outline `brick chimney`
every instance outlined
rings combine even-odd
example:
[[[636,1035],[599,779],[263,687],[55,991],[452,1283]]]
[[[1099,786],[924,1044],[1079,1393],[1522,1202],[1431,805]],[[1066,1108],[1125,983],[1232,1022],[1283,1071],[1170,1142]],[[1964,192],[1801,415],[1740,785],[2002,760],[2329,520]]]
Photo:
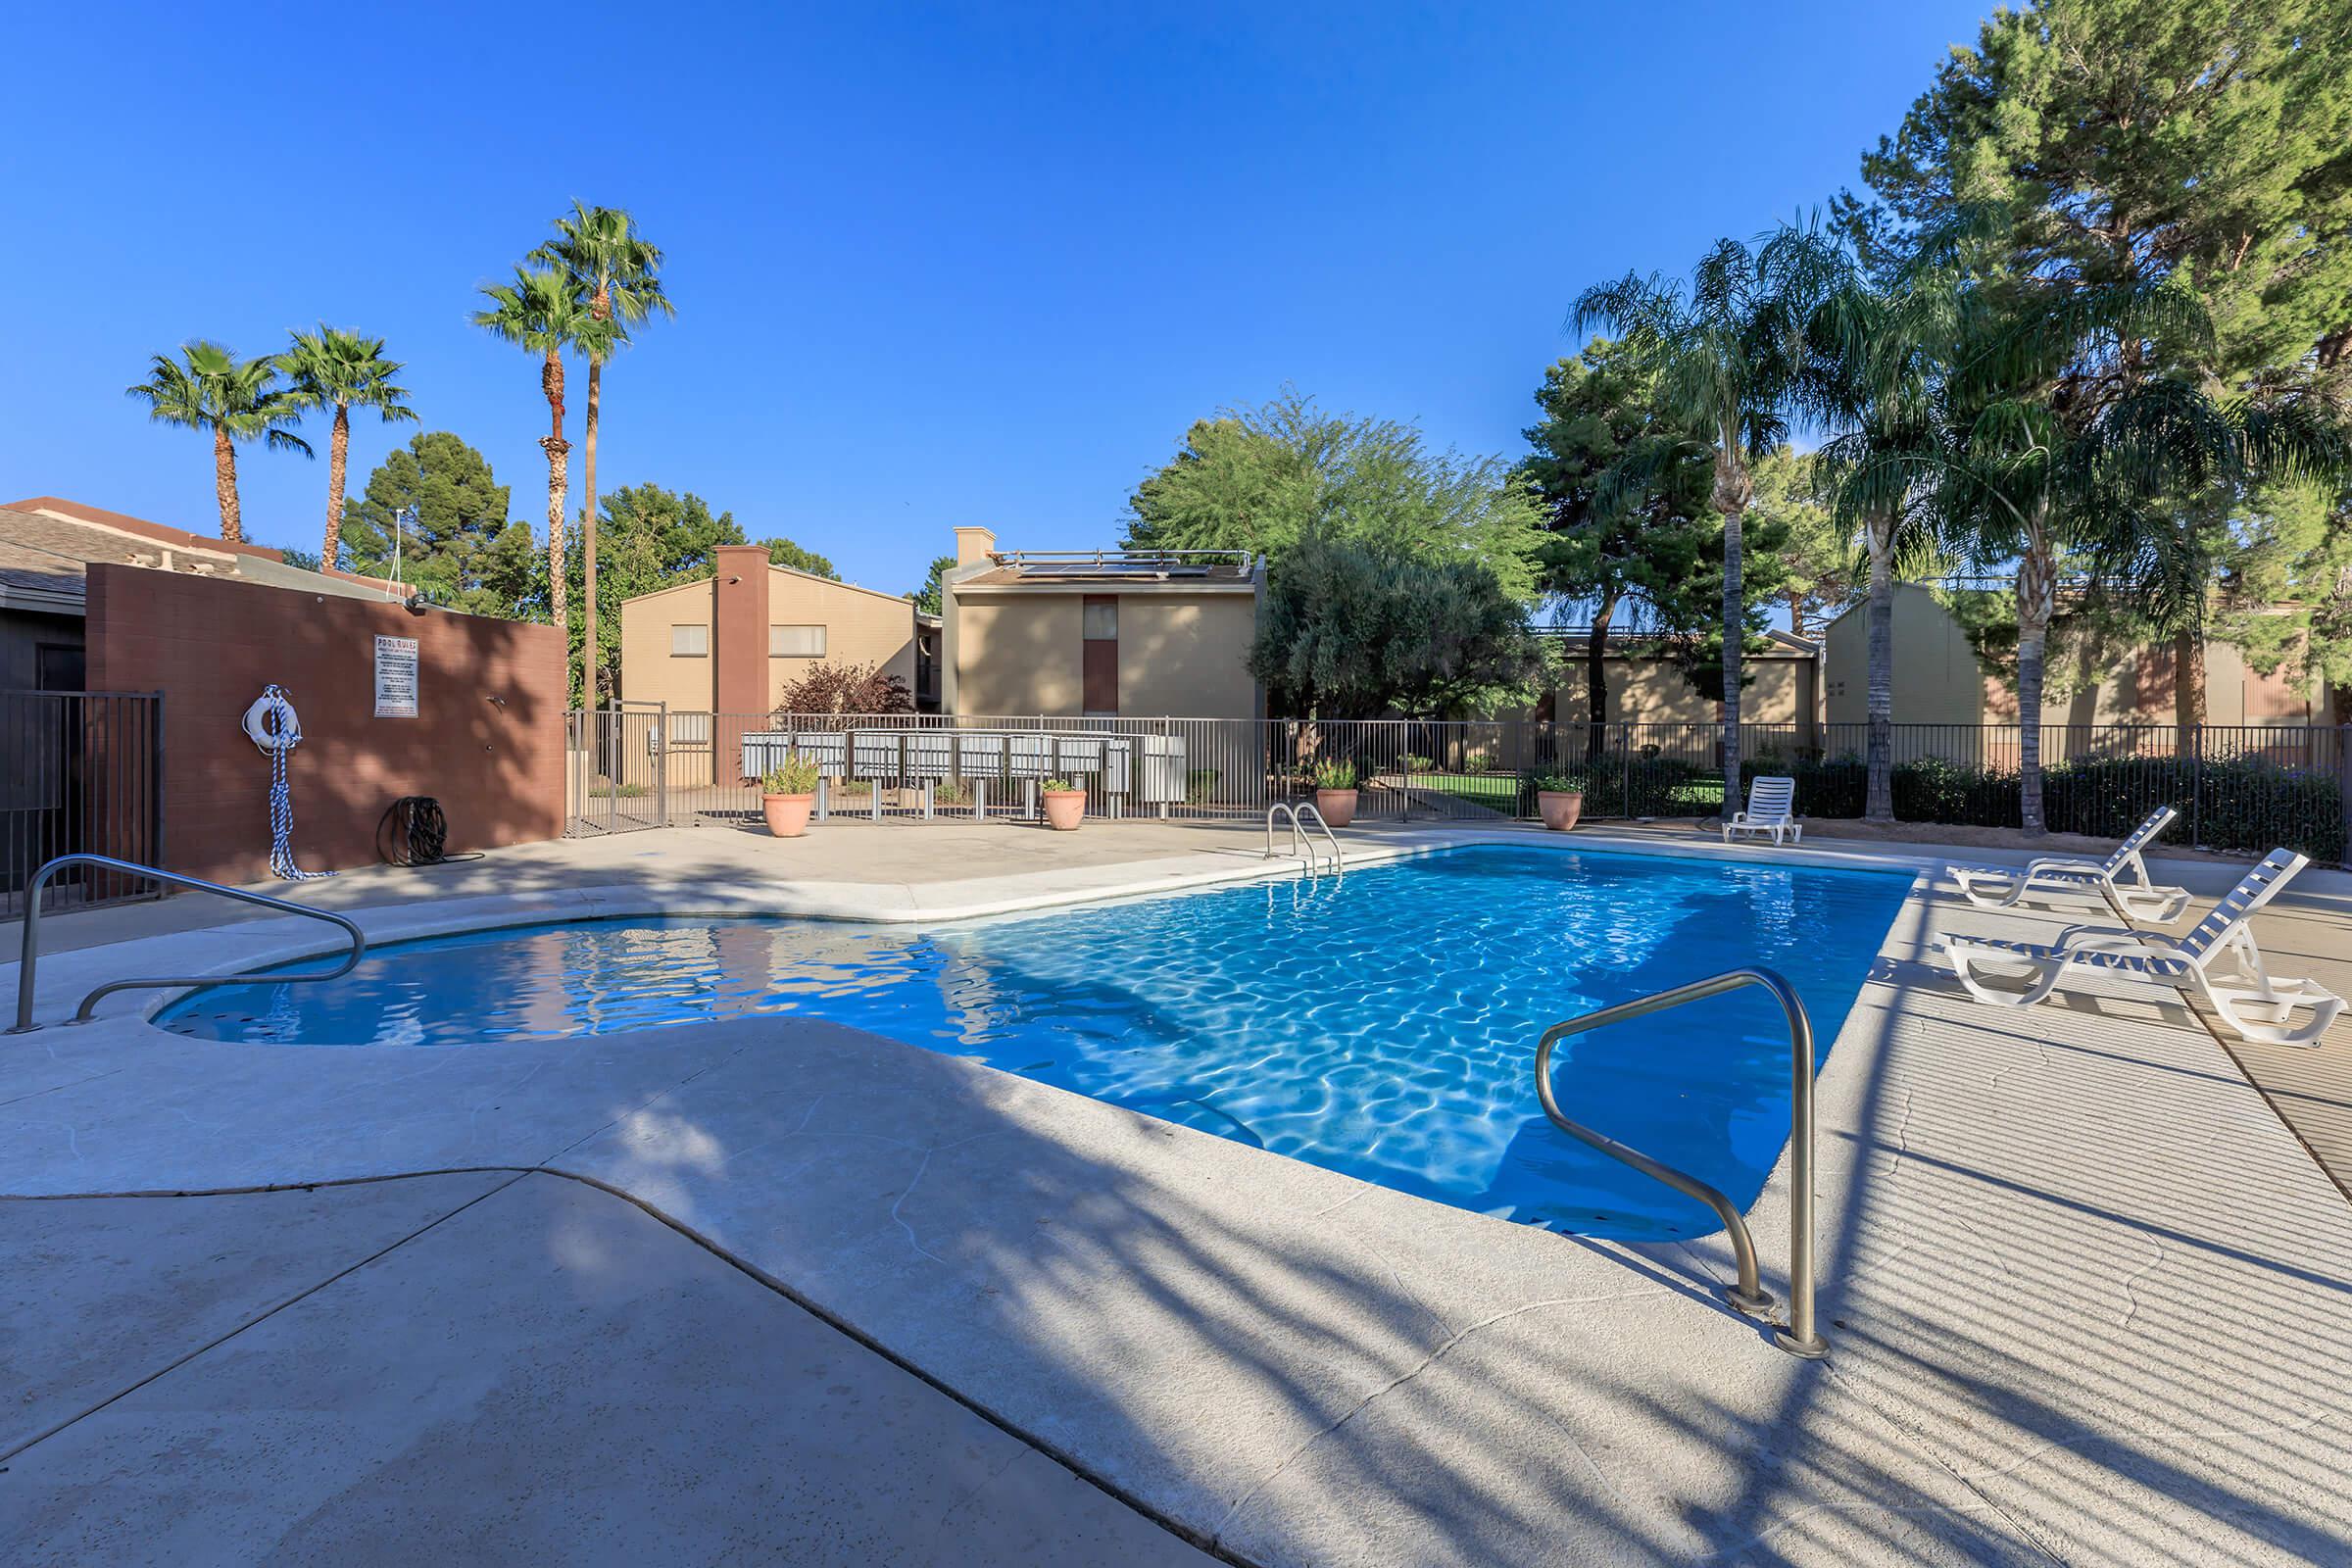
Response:
[[[985,565],[996,547],[995,535],[989,527],[975,525],[957,526],[954,530],[956,542],[956,564],[957,567]]]
[[[762,729],[769,703],[768,666],[768,559],[764,547],[723,545],[714,549],[713,619],[710,648],[713,706],[713,760],[715,777],[727,777],[741,762],[741,737],[747,728]]]

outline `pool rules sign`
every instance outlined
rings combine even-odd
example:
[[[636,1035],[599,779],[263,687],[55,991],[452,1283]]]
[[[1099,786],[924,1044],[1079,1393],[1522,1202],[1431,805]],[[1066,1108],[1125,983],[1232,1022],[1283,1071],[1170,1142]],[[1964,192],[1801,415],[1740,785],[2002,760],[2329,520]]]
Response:
[[[418,644],[417,639],[380,636],[374,637],[374,716],[378,718],[415,718],[418,716]]]

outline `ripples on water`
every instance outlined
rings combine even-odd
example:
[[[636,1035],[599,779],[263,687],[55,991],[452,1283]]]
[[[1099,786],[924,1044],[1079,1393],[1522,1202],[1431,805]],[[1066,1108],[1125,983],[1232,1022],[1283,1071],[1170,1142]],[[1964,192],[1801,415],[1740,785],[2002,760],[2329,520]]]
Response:
[[[1909,886],[1895,875],[1489,847],[1362,869],[1339,878],[1251,886],[921,930],[783,920],[660,920],[525,927],[383,947],[348,979],[304,987],[259,982],[198,994],[158,1019],[183,1034],[288,1045],[450,1047],[617,1032],[757,1013],[805,1012],[957,1055],[1445,1202],[1588,1234],[1634,1237],[1696,1234],[1714,1227],[1705,1211],[1548,1127],[1534,1097],[1531,1054],[1544,1027],[1571,1014],[1749,962],[1780,968],[1807,1003],[1825,1055]],[[1752,991],[1688,1006],[1563,1044],[1554,1080],[1565,1111],[1717,1186],[1744,1206],[1759,1190],[1788,1136],[1787,1045],[1776,1007]]]

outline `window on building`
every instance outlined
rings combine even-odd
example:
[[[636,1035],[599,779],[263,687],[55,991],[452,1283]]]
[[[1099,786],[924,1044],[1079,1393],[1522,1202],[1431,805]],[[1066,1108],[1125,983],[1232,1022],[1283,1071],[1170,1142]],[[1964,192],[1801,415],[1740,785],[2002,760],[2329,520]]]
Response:
[[[769,630],[769,657],[825,658],[827,627],[819,625],[770,625]]]
[[[702,623],[673,624],[671,628],[671,657],[706,658],[710,652],[710,626]]]
[[[1116,716],[1118,710],[1118,686],[1117,599],[1112,596],[1087,596],[1083,601],[1082,623],[1082,712],[1088,716]]]

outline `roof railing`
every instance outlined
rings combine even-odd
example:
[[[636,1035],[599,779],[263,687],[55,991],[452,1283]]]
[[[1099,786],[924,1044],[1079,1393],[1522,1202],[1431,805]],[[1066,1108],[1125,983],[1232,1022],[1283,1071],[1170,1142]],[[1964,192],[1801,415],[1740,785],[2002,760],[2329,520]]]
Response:
[[[1149,549],[1099,549],[1091,551],[1033,551],[991,552],[990,560],[999,565],[1017,566],[1028,564],[1092,564],[1105,566],[1149,566],[1166,564],[1254,564],[1255,554],[1245,550]]]

